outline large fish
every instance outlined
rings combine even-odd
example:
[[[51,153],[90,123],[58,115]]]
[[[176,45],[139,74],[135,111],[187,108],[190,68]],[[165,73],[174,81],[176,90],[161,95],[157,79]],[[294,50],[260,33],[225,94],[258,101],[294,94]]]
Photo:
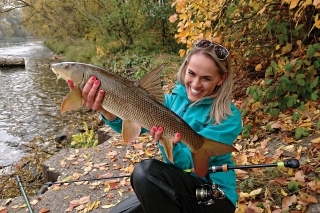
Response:
[[[161,141],[169,161],[173,162],[172,148],[173,148],[172,140],[175,133],[180,132],[182,137],[181,141],[189,147],[192,153],[194,164],[194,169],[198,176],[203,177],[207,173],[210,156],[215,156],[222,155],[234,151],[238,151],[234,147],[205,138],[197,133],[182,119],[168,108],[163,105],[164,95],[161,85],[160,77],[160,73],[164,66],[164,64],[149,72],[138,81],[134,82],[126,79],[111,72],[95,66],[87,64],[72,62],[65,62],[61,63],[52,64],[51,68],[58,78],[73,80],[75,87],[64,99],[61,108],[61,113],[72,110],[79,109],[83,104],[81,92],[82,89],[91,76],[96,76],[100,81],[100,89],[105,90],[105,96],[102,102],[102,107],[106,110],[123,119],[122,130],[122,135],[124,142],[128,143],[134,141],[139,135],[142,127],[149,130],[154,126],[162,126],[164,130]]]

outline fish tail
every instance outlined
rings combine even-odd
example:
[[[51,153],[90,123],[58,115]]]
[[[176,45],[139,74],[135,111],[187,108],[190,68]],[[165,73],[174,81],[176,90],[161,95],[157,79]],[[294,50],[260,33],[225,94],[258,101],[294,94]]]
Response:
[[[221,143],[205,138],[204,139],[204,143],[201,147],[200,149],[195,152],[192,153],[194,165],[194,169],[196,173],[197,173],[199,177],[204,177],[206,174],[208,170],[209,166],[209,161],[212,156],[217,156],[226,154],[234,151],[238,151],[237,149],[232,146]]]

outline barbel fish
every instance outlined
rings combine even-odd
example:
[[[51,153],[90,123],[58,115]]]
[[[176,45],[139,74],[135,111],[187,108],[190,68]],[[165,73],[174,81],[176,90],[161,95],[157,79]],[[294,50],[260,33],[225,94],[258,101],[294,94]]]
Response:
[[[162,126],[164,130],[160,141],[163,146],[168,159],[173,163],[173,156],[172,152],[173,146],[173,137],[177,132],[181,133],[181,142],[185,143],[190,149],[192,154],[194,165],[194,169],[198,176],[203,177],[207,173],[210,157],[221,155],[238,150],[234,147],[205,138],[197,133],[181,118],[172,111],[163,105],[164,99],[164,94],[161,85],[160,73],[164,66],[163,64],[146,74],[138,81],[131,81],[120,76],[112,72],[93,65],[74,62],[63,62],[50,65],[52,70],[56,74],[58,79],[62,78],[65,80],[70,79],[74,82],[75,88],[65,97],[61,106],[61,113],[81,108],[83,104],[81,92],[87,81],[94,75],[100,82],[100,89],[104,90],[105,94],[102,103],[102,107],[106,110],[122,119],[122,136],[125,143],[133,142],[140,134],[142,128],[149,130],[154,126]]]

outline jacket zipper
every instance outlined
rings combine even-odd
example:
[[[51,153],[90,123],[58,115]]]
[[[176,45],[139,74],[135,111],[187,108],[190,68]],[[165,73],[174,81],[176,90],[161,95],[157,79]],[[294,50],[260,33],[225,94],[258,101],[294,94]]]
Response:
[[[187,109],[191,103],[190,102],[186,104],[183,109],[181,113],[181,116],[182,118],[185,113]]]

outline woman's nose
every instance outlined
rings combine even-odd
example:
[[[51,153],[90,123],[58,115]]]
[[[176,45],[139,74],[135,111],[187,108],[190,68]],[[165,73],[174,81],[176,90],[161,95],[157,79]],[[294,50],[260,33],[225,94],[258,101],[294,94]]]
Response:
[[[194,78],[193,83],[192,81],[192,86],[195,87],[200,87],[201,86],[201,82],[199,78]]]

